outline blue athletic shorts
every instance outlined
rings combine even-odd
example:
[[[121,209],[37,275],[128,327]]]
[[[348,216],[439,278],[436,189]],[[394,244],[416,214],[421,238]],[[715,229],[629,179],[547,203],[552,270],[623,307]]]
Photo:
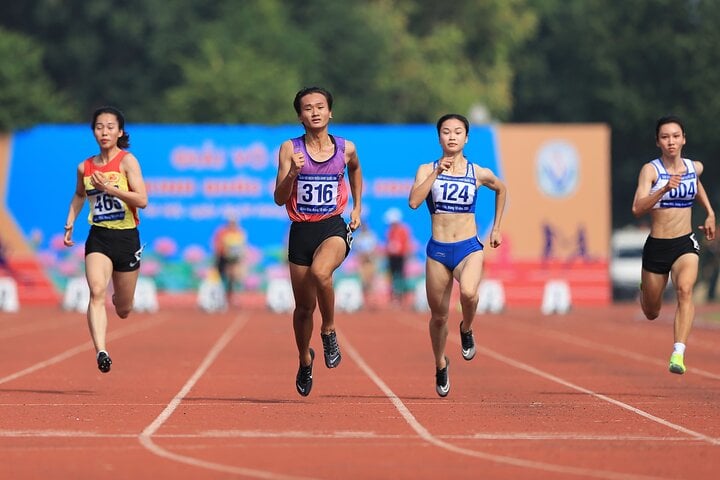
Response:
[[[453,271],[463,259],[473,252],[481,251],[485,248],[476,236],[463,241],[452,243],[447,243],[439,242],[431,238],[427,245],[426,251],[427,257],[437,261],[446,266],[449,270]]]

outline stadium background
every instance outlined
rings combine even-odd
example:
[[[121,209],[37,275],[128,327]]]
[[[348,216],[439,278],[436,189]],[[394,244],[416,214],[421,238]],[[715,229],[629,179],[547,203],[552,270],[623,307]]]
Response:
[[[171,295],[193,293],[201,280],[212,273],[211,235],[229,214],[237,216],[248,233],[250,272],[242,289],[248,292],[262,292],[270,279],[285,276],[285,242],[289,223],[284,208],[275,205],[272,198],[277,166],[277,151],[281,142],[302,132],[297,126],[127,125],[131,138],[131,149],[141,163],[151,202],[141,213],[141,237],[146,246],[141,275],[152,278],[160,291]],[[465,154],[470,160],[492,169],[509,185],[509,196],[503,224],[504,245],[499,250],[487,249],[487,277],[502,281],[508,305],[534,305],[540,303],[545,282],[558,277],[570,283],[574,305],[606,304],[611,301],[608,267],[610,226],[609,128],[600,124],[567,125],[473,125]],[[75,183],[76,165],[98,150],[87,125],[40,125],[5,137],[0,161],[6,171],[3,231],[18,273],[20,303],[56,302],[70,278],[83,275],[83,242],[88,230],[86,205],[75,226],[76,247],[69,249],[62,246],[62,229]],[[413,284],[423,277],[424,247],[430,232],[429,215],[424,206],[413,212],[407,205],[407,197],[418,164],[436,159],[440,152],[434,125],[334,125],[330,132],[354,140],[359,151],[365,184],[363,199],[364,222],[382,239],[385,229],[381,216],[390,207],[400,208],[415,237],[416,252],[407,269]],[[485,239],[493,218],[494,200],[490,190],[482,189],[477,216],[481,240]],[[351,256],[337,276],[354,276],[357,266]]]

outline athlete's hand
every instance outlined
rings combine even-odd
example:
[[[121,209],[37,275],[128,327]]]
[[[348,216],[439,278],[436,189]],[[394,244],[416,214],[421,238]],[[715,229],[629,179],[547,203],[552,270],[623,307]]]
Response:
[[[714,216],[708,216],[706,220],[704,225],[697,227],[702,231],[703,231],[707,240],[710,241],[714,240],[716,231],[715,218]]]
[[[295,151],[292,155],[291,158],[292,164],[291,162],[289,174],[294,178],[301,170],[305,163],[305,158],[303,153],[299,151]]]
[[[99,172],[93,172],[91,178],[91,182],[95,188],[101,191],[107,191],[107,187],[110,183],[103,173]]]
[[[499,230],[492,230],[490,235],[490,239],[489,243],[491,247],[496,248],[500,246],[502,242],[502,236]]]
[[[438,162],[438,168],[439,172],[437,173],[443,173],[451,169],[454,161],[453,157],[447,157],[443,156]]]
[[[361,226],[361,216],[360,212],[354,209],[351,211],[350,218],[349,226],[352,231],[354,231]]]
[[[72,239],[72,228],[67,228],[66,226],[64,234],[63,241],[63,242],[66,247],[70,247],[74,246],[74,242]]]
[[[680,185],[682,176],[678,174],[674,174],[676,175],[671,175],[665,187],[666,192],[676,188]]]

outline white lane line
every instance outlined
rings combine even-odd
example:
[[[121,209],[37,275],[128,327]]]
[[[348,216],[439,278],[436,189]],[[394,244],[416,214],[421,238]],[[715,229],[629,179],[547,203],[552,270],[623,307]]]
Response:
[[[52,365],[59,363],[80,353],[95,349],[90,341],[84,343],[63,352],[46,360],[37,363],[24,369],[0,378],[0,384],[6,383],[34,372]],[[146,330],[166,321],[170,317],[165,317],[158,319],[148,320],[121,328],[112,332],[107,336],[108,340],[115,340],[141,331]]]
[[[502,455],[498,455],[460,447],[447,442],[432,434],[418,421],[402,401],[368,365],[344,335],[341,335],[344,348],[360,368],[386,396],[392,403],[408,424],[423,440],[440,448],[463,455],[517,467],[557,473],[615,480],[657,479],[659,477],[653,477],[598,470],[592,470],[581,468],[535,461]]]
[[[271,480],[305,480],[305,478],[284,475],[266,471],[221,464],[204,460],[170,451],[156,444],[152,437],[172,415],[177,408],[199,380],[207,371],[222,351],[236,334],[247,322],[247,316],[240,316],[234,321],[212,347],[204,359],[193,374],[165,408],[150,425],[148,425],[138,437],[139,442],[147,449],[158,456],[196,467],[220,472]]]
[[[681,433],[688,435],[698,440],[714,445],[720,445],[720,440],[712,437],[676,424],[662,418],[653,415],[640,409],[605,395],[593,391],[519,361],[515,360],[489,348],[478,347],[477,350],[495,359],[521,370],[528,372],[572,389],[586,394],[612,404]],[[460,345],[459,335],[453,334],[448,336],[448,340]],[[418,325],[403,319],[402,323],[410,324],[419,329]]]
[[[638,361],[667,368],[667,362],[659,360],[655,358],[609,345],[600,344],[565,332],[560,332],[553,330],[549,330],[537,331],[533,330],[531,334],[543,336],[549,338],[555,338],[562,341],[576,345],[591,348]],[[720,375],[692,366],[690,369],[691,374],[695,374],[716,380],[720,380]],[[516,331],[527,332],[527,329],[514,325],[505,324],[505,326]]]
[[[280,439],[284,440],[301,439],[327,439],[344,440],[366,439],[389,440],[417,440],[417,435],[382,434],[377,432],[359,431],[318,432],[308,431],[212,430],[194,433],[166,434],[154,434],[152,438],[175,439],[218,439],[222,438],[243,439]],[[697,443],[697,441],[686,436],[668,437],[658,437],[643,435],[592,435],[584,433],[548,433],[544,432],[532,433],[484,432],[466,435],[436,435],[437,438],[458,440],[519,441],[555,441],[620,442],[660,443],[673,442]],[[136,433],[120,433],[116,434],[87,431],[63,430],[0,430],[0,438],[138,438]]]
[[[701,441],[709,443],[713,445],[720,445],[720,441],[717,439],[676,424],[603,394],[598,393],[586,388],[551,374],[538,369],[522,362],[507,357],[493,350],[481,347],[477,350],[483,353],[514,367],[525,371],[572,389],[586,394],[631,412],[635,414]]]

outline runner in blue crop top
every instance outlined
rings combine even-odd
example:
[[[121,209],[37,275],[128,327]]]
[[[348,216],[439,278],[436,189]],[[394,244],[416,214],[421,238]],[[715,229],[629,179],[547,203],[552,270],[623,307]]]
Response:
[[[416,209],[425,201],[431,214],[432,235],[427,246],[426,279],[426,292],[431,313],[430,324],[430,334],[436,369],[436,391],[442,398],[449,393],[448,360],[444,353],[447,339],[450,296],[454,278],[459,282],[462,313],[460,328],[462,355],[465,360],[471,360],[475,354],[475,346],[472,325],[477,309],[479,284],[482,276],[483,258],[483,246],[477,236],[475,213],[477,188],[484,185],[495,192],[494,220],[488,244],[494,248],[501,244],[500,227],[505,204],[506,188],[503,182],[490,170],[471,163],[464,156],[463,150],[468,138],[469,124],[466,118],[457,114],[449,114],[438,119],[437,128],[443,155],[440,160],[419,166],[409,198],[410,207]]]

